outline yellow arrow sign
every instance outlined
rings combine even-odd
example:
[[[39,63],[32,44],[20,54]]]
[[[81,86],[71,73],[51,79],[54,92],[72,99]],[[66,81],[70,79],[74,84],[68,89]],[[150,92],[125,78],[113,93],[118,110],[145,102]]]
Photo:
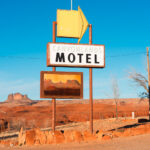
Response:
[[[57,36],[60,37],[64,37],[77,38],[79,39],[78,42],[81,40],[84,34],[88,27],[88,22],[81,9],[79,8],[81,7],[78,7],[78,11],[74,10],[62,10],[58,9],[57,12]]]

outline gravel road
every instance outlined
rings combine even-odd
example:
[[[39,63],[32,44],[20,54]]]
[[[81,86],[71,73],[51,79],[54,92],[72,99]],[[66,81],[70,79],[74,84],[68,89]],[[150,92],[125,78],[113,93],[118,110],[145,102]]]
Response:
[[[130,137],[120,138],[113,139],[113,140],[97,142],[83,143],[62,144],[54,145],[33,146],[13,147],[6,147],[0,146],[0,150],[102,150],[100,149],[105,150],[150,150],[150,134],[146,134],[144,135],[134,136]]]

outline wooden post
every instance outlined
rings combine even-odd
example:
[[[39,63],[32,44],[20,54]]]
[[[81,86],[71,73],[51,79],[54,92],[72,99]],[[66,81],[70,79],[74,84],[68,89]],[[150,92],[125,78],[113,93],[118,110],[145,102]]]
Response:
[[[92,77],[92,68],[89,68],[89,91],[90,105],[90,131],[93,135],[93,92]],[[92,44],[92,26],[90,23],[89,28],[89,44]]]
[[[148,92],[149,106],[149,121],[150,119],[150,76],[149,63],[149,48],[147,46],[147,61],[148,75]]]
[[[56,99],[52,99],[52,131],[54,132],[55,131],[56,121]],[[56,24],[58,23],[54,22],[53,23],[53,43],[57,42],[56,41],[56,32],[55,34],[56,30]],[[56,68],[55,67],[51,68],[54,70],[52,71],[56,71]]]

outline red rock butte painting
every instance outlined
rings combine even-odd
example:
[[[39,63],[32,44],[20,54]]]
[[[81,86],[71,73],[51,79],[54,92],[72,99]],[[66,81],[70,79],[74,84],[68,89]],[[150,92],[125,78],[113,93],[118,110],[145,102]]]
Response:
[[[83,98],[83,73],[79,72],[46,72],[42,71],[41,74],[41,98],[64,98],[62,99],[67,98]]]

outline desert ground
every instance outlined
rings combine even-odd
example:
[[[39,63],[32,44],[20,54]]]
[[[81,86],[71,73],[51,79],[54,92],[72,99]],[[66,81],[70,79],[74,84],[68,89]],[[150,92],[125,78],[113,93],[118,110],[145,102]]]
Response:
[[[14,130],[17,131],[19,130],[21,126],[27,129],[34,128],[32,127],[46,128],[51,127],[52,111],[52,105],[50,100],[33,100],[29,99],[26,95],[23,95],[19,93],[13,94],[15,95],[9,94],[8,99],[3,102],[0,103],[0,115],[1,119],[7,120],[9,122],[9,126],[10,130]],[[89,104],[89,100],[57,100],[56,103],[56,125],[64,125],[70,123],[84,122],[89,121],[89,112],[90,108]],[[135,117],[143,116],[147,116],[148,114],[148,100],[146,99],[143,100],[139,99],[119,99],[118,102],[118,116],[126,118],[127,117],[131,117],[132,112],[136,113],[135,114]],[[93,115],[94,119],[100,120],[108,118],[115,118],[116,114],[116,106],[113,99],[103,99],[101,100],[94,100],[94,102],[93,109],[94,107]]]
[[[82,149],[108,149],[117,150],[135,149],[137,150],[142,148],[146,150],[150,145],[148,140],[150,137],[150,122],[139,122],[139,120],[148,120],[148,99],[118,99],[118,119],[116,119],[116,106],[114,100],[112,99],[94,100],[94,113],[93,111],[94,119],[94,137],[91,137],[97,140],[83,140],[79,142],[67,143],[53,143],[49,145],[45,143],[44,145],[36,145],[32,146],[28,145],[18,146],[5,141],[13,140],[17,141],[20,133],[20,129],[23,128],[24,132],[26,132],[36,128],[40,129],[42,134],[51,131],[52,110],[52,106],[51,101],[47,100],[31,100],[27,95],[23,95],[19,93],[14,94],[10,94],[5,101],[0,103],[1,130],[0,135],[0,149],[15,149],[32,149],[40,150],[53,149]],[[66,132],[69,131],[75,131],[80,133],[85,136],[85,132],[89,133],[89,100],[58,100],[56,106],[56,131]],[[97,135],[99,131],[103,132],[102,140],[98,140]],[[126,135],[126,130],[128,133],[128,129],[132,129],[133,127],[134,133],[132,131]],[[135,114],[134,120],[131,116],[133,111]],[[2,126],[4,121],[7,122],[6,126]],[[142,126],[142,132],[140,131]]]

